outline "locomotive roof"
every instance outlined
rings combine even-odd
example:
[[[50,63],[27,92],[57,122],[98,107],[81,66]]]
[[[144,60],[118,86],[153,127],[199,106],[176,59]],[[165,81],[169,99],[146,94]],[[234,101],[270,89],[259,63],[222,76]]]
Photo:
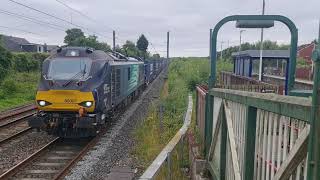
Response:
[[[115,54],[113,53],[107,53],[101,50],[95,50],[91,48],[83,47],[65,47],[59,49],[47,59],[51,59],[59,57],[87,57],[93,60],[110,61],[119,61],[134,62],[138,61],[138,60],[131,58],[125,58],[113,55]],[[77,51],[77,54],[74,56],[67,55],[69,51],[74,51],[72,50]]]

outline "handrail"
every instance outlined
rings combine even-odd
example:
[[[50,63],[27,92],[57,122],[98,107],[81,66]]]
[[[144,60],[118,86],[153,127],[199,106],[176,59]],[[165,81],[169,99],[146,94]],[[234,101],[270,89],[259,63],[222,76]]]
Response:
[[[186,133],[191,122],[192,110],[193,104],[192,99],[192,95],[189,95],[188,100],[188,106],[183,126],[180,129],[176,134],[165,147],[157,157],[147,169],[139,179],[142,180],[147,180],[154,179],[157,174],[162,166],[166,161],[166,160],[170,158],[171,153],[175,148],[176,146],[184,136]]]

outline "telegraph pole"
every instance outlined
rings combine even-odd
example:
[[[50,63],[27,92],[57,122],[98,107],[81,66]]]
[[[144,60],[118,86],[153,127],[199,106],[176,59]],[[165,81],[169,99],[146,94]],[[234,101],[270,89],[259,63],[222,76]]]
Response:
[[[113,30],[113,51],[115,51],[115,30]]]
[[[262,59],[263,53],[263,40],[264,30],[265,29],[261,28],[261,34],[260,49],[260,56],[259,71],[259,81],[262,81],[262,65],[263,63],[262,61],[263,57]],[[266,14],[265,13],[265,0],[263,0],[262,15]]]
[[[169,37],[170,33],[169,35],[170,32],[168,30],[167,35],[167,59],[169,59]]]

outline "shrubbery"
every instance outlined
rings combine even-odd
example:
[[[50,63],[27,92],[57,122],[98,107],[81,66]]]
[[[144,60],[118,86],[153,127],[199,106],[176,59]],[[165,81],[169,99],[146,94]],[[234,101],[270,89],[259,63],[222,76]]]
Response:
[[[12,62],[12,54],[4,48],[0,46],[0,83],[3,80],[8,73],[10,69]]]

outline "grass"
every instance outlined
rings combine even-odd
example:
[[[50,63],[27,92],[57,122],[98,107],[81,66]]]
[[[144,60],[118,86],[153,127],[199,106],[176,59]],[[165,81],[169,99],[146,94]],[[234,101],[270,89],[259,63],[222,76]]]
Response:
[[[39,72],[20,73],[18,72],[12,72],[1,82],[0,87],[0,111],[6,110],[11,108],[32,102],[34,100],[37,86],[39,77]]]
[[[182,126],[184,114],[187,106],[187,98],[189,93],[193,93],[193,99],[194,97],[194,89],[197,84],[207,83],[210,72],[209,60],[206,58],[176,58],[171,61],[168,74],[168,79],[165,83],[161,93],[161,100],[160,104],[164,107],[165,111],[163,114],[163,123],[161,129],[159,117],[159,107],[154,104],[151,107],[148,117],[140,124],[138,126],[134,132],[133,135],[137,142],[132,153],[138,160],[142,171],[146,169],[161,151],[164,147]],[[182,179],[183,175],[179,169],[179,161],[177,161],[177,152],[174,152],[175,156],[173,158],[173,165],[174,169],[173,172],[175,179]],[[218,70],[217,74],[222,70],[232,70],[232,65],[224,61],[218,61],[217,66]],[[160,177],[165,177],[166,171],[161,169]],[[183,166],[187,166],[188,162],[187,157],[185,157]],[[194,114],[192,120],[193,118],[192,126],[195,126]],[[186,149],[187,146],[183,147]]]

